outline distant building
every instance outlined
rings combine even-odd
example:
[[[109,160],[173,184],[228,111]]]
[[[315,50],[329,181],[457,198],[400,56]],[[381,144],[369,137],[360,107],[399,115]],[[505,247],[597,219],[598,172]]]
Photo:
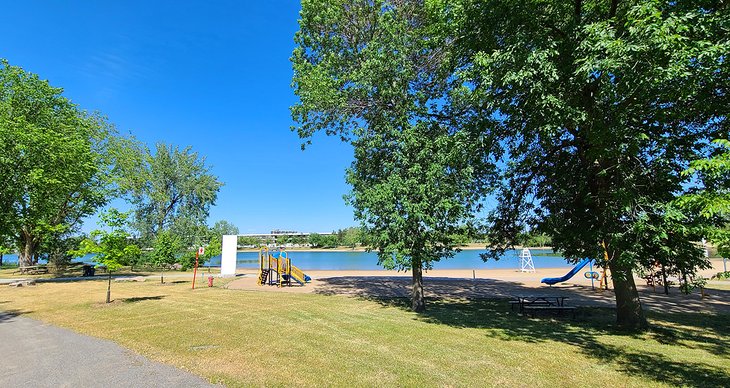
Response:
[[[301,232],[295,231],[289,231],[285,230],[275,229],[270,232],[270,234],[275,235],[299,235],[300,233]]]

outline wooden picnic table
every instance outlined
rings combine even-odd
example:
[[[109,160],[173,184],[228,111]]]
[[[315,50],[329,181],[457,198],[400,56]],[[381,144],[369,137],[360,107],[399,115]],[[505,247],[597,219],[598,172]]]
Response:
[[[19,269],[13,273],[18,272],[22,274],[43,274],[48,273],[48,269],[46,265],[33,265],[31,266],[21,266],[17,268]]]
[[[525,315],[530,314],[534,317],[537,312],[555,312],[562,313],[569,310],[573,315],[574,319],[576,307],[572,306],[565,306],[565,300],[570,298],[569,297],[557,295],[538,295],[536,296],[516,296],[514,301],[509,301],[513,310],[515,305],[518,305],[520,314]]]
[[[557,295],[537,295],[533,296],[514,296],[515,300],[509,301],[513,310],[515,305],[519,307],[519,312],[523,313],[525,307],[549,306],[556,307],[564,307],[565,300],[570,298],[569,297]]]

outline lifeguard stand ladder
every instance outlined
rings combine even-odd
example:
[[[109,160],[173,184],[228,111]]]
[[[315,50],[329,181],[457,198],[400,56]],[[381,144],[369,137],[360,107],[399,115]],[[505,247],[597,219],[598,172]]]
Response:
[[[524,248],[519,256],[520,262],[521,272],[536,272],[535,269],[531,253],[529,249]]]

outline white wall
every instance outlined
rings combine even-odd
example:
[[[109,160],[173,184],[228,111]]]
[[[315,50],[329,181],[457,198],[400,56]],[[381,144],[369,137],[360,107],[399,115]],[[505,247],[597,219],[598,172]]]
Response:
[[[223,235],[222,238],[221,261],[221,276],[235,276],[236,268],[237,242],[237,235]]]

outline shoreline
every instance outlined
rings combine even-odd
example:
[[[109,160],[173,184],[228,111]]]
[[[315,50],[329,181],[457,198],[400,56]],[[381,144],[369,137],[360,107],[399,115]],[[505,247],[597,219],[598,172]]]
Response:
[[[297,247],[284,248],[285,251],[307,252],[367,252],[369,248],[365,247],[347,248],[349,247],[325,248]],[[470,245],[456,247],[455,250],[459,250],[463,251],[468,250],[489,250],[490,248],[482,244],[468,244]],[[543,247],[515,246],[510,250],[520,250],[526,248],[532,250],[552,250],[552,247],[548,246]],[[237,252],[259,252],[260,248],[246,248],[244,249],[238,249]],[[270,248],[271,251],[279,248]]]
[[[562,277],[569,272],[571,268],[561,267],[537,268],[535,272],[523,272],[518,268],[496,268],[492,269],[478,268],[448,269],[438,269],[424,270],[423,275],[424,280],[450,279],[455,280],[483,280],[487,279],[499,281],[515,282],[531,287],[543,287],[541,279],[547,277]],[[382,269],[364,269],[360,270],[352,269],[308,269],[302,268],[302,271],[316,281],[335,278],[369,279],[378,278],[411,278],[413,273],[409,270],[402,271]],[[591,286],[591,279],[585,277],[583,273],[589,270],[585,268],[568,280],[559,285],[564,286]],[[258,268],[238,268],[236,272],[240,277],[242,283],[255,283],[259,272]],[[711,260],[712,268],[698,272],[702,276],[708,278],[722,270],[723,263],[721,259],[717,260]],[[635,280],[642,283],[646,281],[634,273]],[[603,273],[600,269],[594,268],[594,272]],[[598,284],[598,280],[594,280],[594,284]]]
[[[446,269],[433,269],[423,272],[423,279],[463,279],[471,280],[488,279],[521,283],[532,287],[541,286],[540,279],[547,277],[562,277],[569,272],[571,268],[561,267],[537,268],[535,272],[524,272],[517,268],[496,268],[492,269],[478,268]],[[409,270],[402,271],[382,269],[314,269],[310,270],[302,268],[304,273],[316,280],[335,278],[411,278],[413,273]],[[585,278],[584,273],[588,271],[587,266],[570,279],[560,284],[564,286],[573,285],[591,286],[591,279]],[[718,260],[711,260],[712,268],[698,272],[702,276],[708,278],[722,270],[722,259]],[[259,272],[258,268],[238,268],[236,273],[246,278],[255,280]],[[644,282],[642,278],[634,274],[636,282]],[[603,273],[600,269],[594,268],[594,272]],[[599,281],[595,280],[594,284]]]

